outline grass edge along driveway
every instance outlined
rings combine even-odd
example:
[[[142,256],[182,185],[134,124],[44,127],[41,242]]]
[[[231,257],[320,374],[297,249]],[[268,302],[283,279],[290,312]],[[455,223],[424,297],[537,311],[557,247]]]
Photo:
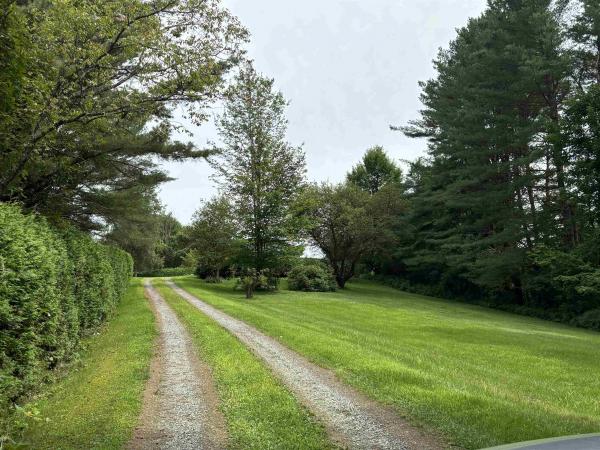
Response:
[[[149,366],[157,333],[153,314],[148,306],[140,279],[133,279],[113,318],[99,333],[86,339],[80,362],[61,380],[49,387],[48,392],[32,403],[39,411],[41,420],[32,422],[25,435],[24,441],[33,448],[58,450],[77,449],[121,449],[128,442],[137,423],[142,404],[143,393],[149,374]]]
[[[261,295],[250,301],[245,300],[242,293],[233,291],[231,283],[217,285],[205,283],[192,277],[172,278],[179,286],[226,313],[245,321],[321,366],[334,370],[341,379],[376,400],[395,407],[400,413],[419,423],[440,430],[455,444],[468,448],[479,448],[519,441],[565,435],[597,432],[600,428],[600,344],[600,334],[553,323],[485,308],[406,293],[371,282],[354,282],[346,290],[333,293],[302,293],[286,291]]]

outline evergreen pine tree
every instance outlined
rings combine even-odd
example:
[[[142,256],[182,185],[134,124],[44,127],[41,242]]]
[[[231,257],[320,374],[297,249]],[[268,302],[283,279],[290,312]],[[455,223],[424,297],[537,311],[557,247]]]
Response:
[[[544,202],[553,201],[554,191],[543,192],[544,184],[556,180],[561,156],[551,142],[548,124],[554,120],[550,97],[557,96],[566,75],[566,63],[560,56],[560,29],[549,0],[520,1],[510,0],[492,0],[483,16],[470,21],[447,51],[442,51],[436,62],[438,77],[423,84],[422,100],[425,106],[421,119],[403,130],[409,136],[429,138],[432,163],[427,169],[428,185],[415,195],[414,202],[428,205],[422,239],[426,244],[414,254],[411,263],[417,265],[435,258],[469,281],[488,288],[509,290],[521,298],[520,275],[527,249],[546,239],[552,239],[552,228],[543,222],[548,219],[540,209]]]

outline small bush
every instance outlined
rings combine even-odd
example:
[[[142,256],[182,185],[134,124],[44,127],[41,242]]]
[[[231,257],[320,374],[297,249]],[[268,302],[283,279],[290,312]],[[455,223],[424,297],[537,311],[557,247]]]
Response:
[[[208,276],[203,280],[207,283],[214,284],[218,284],[222,283],[223,279],[224,278],[213,276]]]
[[[296,291],[319,292],[336,291],[336,284],[333,275],[329,269],[322,264],[316,263],[310,263],[297,266],[292,268],[288,274],[288,289]]]
[[[244,291],[246,295],[246,298],[252,298],[255,291],[274,291],[278,289],[279,279],[270,275],[269,270],[263,270],[258,272],[254,269],[248,269],[243,271],[236,284],[236,289],[240,289]]]

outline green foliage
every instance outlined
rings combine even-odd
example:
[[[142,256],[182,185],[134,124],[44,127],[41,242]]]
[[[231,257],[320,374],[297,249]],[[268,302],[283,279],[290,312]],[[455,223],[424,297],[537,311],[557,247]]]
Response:
[[[157,251],[163,266],[167,268],[175,268],[181,266],[183,262],[186,253],[186,249],[183,225],[170,213],[159,215],[158,219],[159,239],[159,247]]]
[[[595,330],[600,331],[600,308],[596,309],[590,310],[574,318],[571,322],[574,325],[581,327]]]
[[[288,286],[289,290],[297,291],[318,292],[336,291],[336,286],[335,279],[329,268],[323,264],[315,263],[303,263],[292,268],[288,274]]]
[[[208,152],[189,143],[173,142],[170,136],[176,127],[171,120],[171,112],[179,105],[196,124],[207,119],[206,109],[224,90],[226,74],[238,63],[243,53],[241,46],[248,34],[235,18],[216,1],[193,0],[17,1],[2,0],[0,16],[0,48],[2,52],[0,71],[0,201],[20,201],[26,207],[56,218],[67,218],[82,228],[102,229],[116,217],[123,219],[135,204],[130,201],[140,187],[152,189],[169,178],[158,165],[158,161],[206,157]]]
[[[193,251],[196,259],[194,264],[204,272],[217,279],[221,277],[221,271],[231,265],[233,259],[239,251],[240,244],[237,235],[237,229],[231,203],[222,195],[207,202],[194,214],[192,223],[187,232],[186,238],[188,245]]]
[[[370,197],[367,207],[367,214],[370,220],[369,243],[369,248],[361,259],[361,263],[370,271],[381,272],[386,265],[394,259],[400,243],[400,238],[406,235],[406,225],[404,221],[409,205],[406,198],[404,186],[397,183],[388,183]]]
[[[368,213],[370,195],[352,185],[333,185],[324,184],[309,186],[296,206],[297,213],[302,219],[309,240],[322,251],[333,270],[338,286],[343,289],[346,282],[353,277],[360,259],[367,254],[373,241],[373,223]]]
[[[278,278],[271,275],[267,269],[260,271],[253,269],[245,269],[240,275],[236,282],[235,288],[244,291],[247,299],[253,298],[255,291],[273,291],[278,289]]]
[[[72,358],[77,348],[80,336],[88,332],[110,316],[125,290],[132,271],[131,257],[123,251],[97,243],[90,238],[70,230],[57,231],[49,227],[46,221],[33,215],[23,215],[17,207],[0,203],[0,406],[4,407],[32,389],[48,376],[48,371],[57,367]]]
[[[0,0],[0,120],[0,148],[9,141],[8,137],[12,127],[17,125],[18,119],[14,114],[21,91],[25,72],[25,56],[28,39],[25,32],[26,26],[24,18],[15,4],[15,0]]]
[[[369,149],[365,154],[361,163],[355,166],[347,176],[347,181],[372,194],[377,193],[381,188],[390,183],[401,183],[402,172],[396,165],[387,155],[382,147],[376,146]]]
[[[171,268],[181,266],[185,259],[187,242],[185,236],[185,228],[170,214],[165,213],[163,207],[160,203],[154,189],[143,189],[137,190],[137,195],[128,197],[132,204],[126,214],[114,217],[109,232],[103,235],[103,241],[109,244],[118,246],[132,255],[134,263],[134,272],[138,274],[152,272],[165,267]]]
[[[146,272],[141,272],[135,275],[139,277],[170,277],[187,275],[191,275],[195,272],[193,267],[180,266],[182,267],[168,268],[164,268]]]
[[[573,191],[578,204],[584,206],[579,213],[579,226],[584,230],[588,230],[592,227],[596,229],[600,226],[600,84],[595,84],[584,92],[579,92],[577,96],[569,102],[563,126],[564,138],[569,145],[573,168],[571,172],[569,181],[577,188]]]
[[[383,273],[400,277],[399,285],[415,290],[475,301],[483,301],[505,308],[567,321],[598,305],[597,279],[600,262],[598,247],[600,198],[599,177],[599,65],[600,10],[596,2],[584,0],[571,10],[565,8],[569,2],[491,0],[482,15],[469,21],[446,50],[441,50],[435,62],[436,77],[421,84],[423,108],[420,119],[401,129],[407,136],[428,138],[428,156],[414,162],[406,179],[406,212],[391,226],[399,244],[378,265]],[[568,49],[560,44],[568,39],[572,42]]]
[[[70,356],[69,347],[73,342],[64,335],[78,335],[77,321],[72,318],[76,313],[69,274],[72,270],[65,245],[47,225],[33,216],[23,216],[17,207],[0,205],[0,364],[1,369],[0,386],[0,396],[4,407],[10,399],[14,399],[34,386],[42,377],[44,370],[52,368],[66,357]]]
[[[63,233],[63,238],[67,246],[69,258],[73,267],[73,293],[77,307],[81,333],[95,328],[111,316],[118,302],[127,288],[129,279],[132,275],[132,259],[130,255],[115,247],[99,244],[87,236],[75,231],[70,230]]]
[[[335,185],[314,185],[307,187],[295,205],[295,214],[309,242],[320,249],[333,270],[338,286],[343,289],[346,282],[358,273],[358,267],[361,262],[371,270],[379,270],[394,254],[395,249],[398,245],[398,237],[402,232],[402,223],[401,218],[407,206],[403,187],[397,183],[387,183],[372,195],[350,183]]]
[[[163,266],[163,260],[160,253],[165,250],[161,232],[161,223],[163,219],[162,208],[153,189],[140,188],[135,190],[135,196],[126,196],[122,199],[131,205],[127,213],[113,218],[110,231],[103,236],[104,242],[117,246],[127,251],[133,258],[135,272],[144,272],[158,269]]]
[[[557,126],[550,115],[555,103],[550,104],[564,89],[563,80],[567,73],[567,64],[559,49],[560,29],[547,1],[517,2],[493,1],[486,12],[462,29],[448,50],[441,52],[436,62],[438,77],[423,84],[423,100],[426,106],[421,119],[404,130],[410,136],[427,136],[430,140],[429,182],[415,197],[415,203],[423,202],[427,216],[422,218],[424,238],[432,247],[420,249],[416,257],[427,258],[430,251],[440,253],[438,260],[461,271],[467,281],[492,289],[505,289],[520,297],[518,273],[525,260],[525,250],[550,237],[551,229],[557,239],[567,238],[569,223],[555,223],[556,215],[545,214],[536,202],[537,191],[547,196],[546,207],[567,213],[566,204],[550,204],[558,199],[564,201],[564,149],[553,145]],[[537,171],[532,168],[543,161],[556,165],[552,171]],[[547,99],[546,105],[537,99]],[[538,144],[541,138],[547,145]]]

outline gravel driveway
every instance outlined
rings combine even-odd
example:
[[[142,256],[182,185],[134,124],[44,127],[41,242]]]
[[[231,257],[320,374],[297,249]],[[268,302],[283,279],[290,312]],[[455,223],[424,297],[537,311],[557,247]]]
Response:
[[[324,423],[331,438],[341,446],[354,449],[407,449],[422,450],[448,448],[443,440],[414,427],[392,410],[369,399],[339,381],[332,372],[315,365],[299,354],[289,349],[245,323],[232,317],[209,305],[178,287],[173,282],[168,282],[171,288],[191,304],[217,322],[240,340],[255,354],[260,357],[309,410]]]
[[[140,423],[136,430],[128,448],[137,449],[171,449],[175,450],[200,449],[220,449],[226,447],[226,436],[224,419],[218,409],[218,400],[209,368],[198,359],[192,342],[188,334],[174,313],[157,291],[153,288],[150,281],[145,280],[145,292],[157,319],[160,332],[159,344],[151,368],[151,375],[146,388]]]

